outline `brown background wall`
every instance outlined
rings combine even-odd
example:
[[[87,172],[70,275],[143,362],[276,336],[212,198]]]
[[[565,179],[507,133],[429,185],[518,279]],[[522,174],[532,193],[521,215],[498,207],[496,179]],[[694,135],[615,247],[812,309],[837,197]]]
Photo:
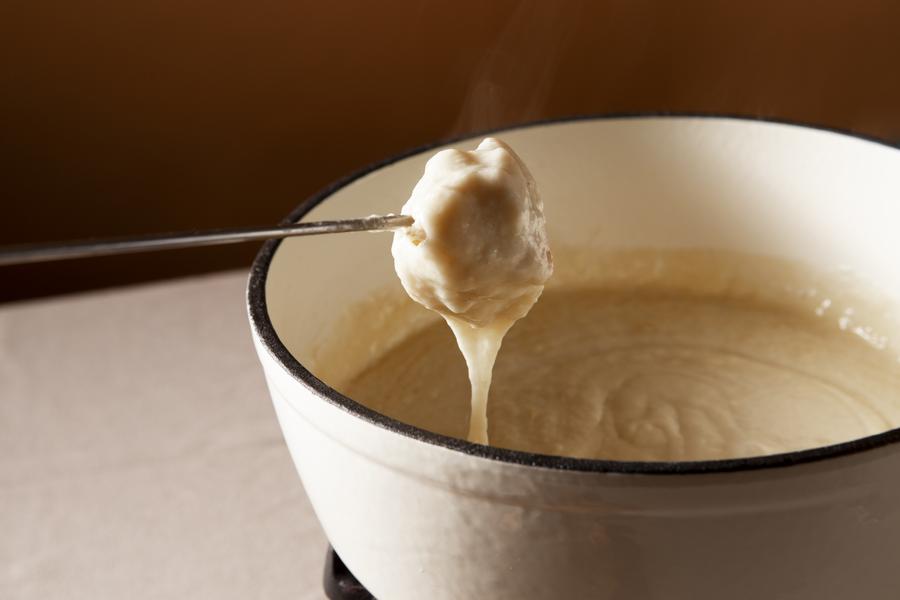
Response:
[[[80,0],[76,2],[4,1],[0,7],[0,244],[209,227],[273,223],[319,187],[372,161],[453,134],[539,118],[614,111],[712,111],[778,117],[851,129],[900,141],[900,3],[891,0],[742,2],[605,0],[596,2],[422,1],[393,2],[266,0]],[[251,245],[0,269],[0,301],[246,265],[256,250]]]

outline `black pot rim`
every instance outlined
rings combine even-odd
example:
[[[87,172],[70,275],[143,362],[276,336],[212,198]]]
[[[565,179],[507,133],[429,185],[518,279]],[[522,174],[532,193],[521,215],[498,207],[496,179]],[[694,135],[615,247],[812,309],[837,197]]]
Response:
[[[781,468],[850,455],[875,449],[900,441],[900,428],[838,444],[778,454],[743,458],[696,461],[622,461],[591,459],[539,454],[478,444],[428,431],[393,419],[368,408],[330,387],[310,372],[289,352],[276,333],[268,315],[265,292],[268,269],[281,240],[270,240],[262,246],[251,267],[247,293],[248,309],[251,325],[267,351],[296,379],[321,399],[363,420],[392,432],[426,443],[470,455],[507,463],[569,471],[649,475],[702,474]],[[401,160],[443,145],[474,137],[537,126],[587,120],[645,119],[669,118],[673,119],[696,118],[748,121],[781,124],[844,135],[898,149],[895,145],[884,140],[850,131],[787,120],[732,114],[647,112],[637,113],[582,115],[537,121],[487,131],[470,133],[418,147],[365,167],[325,188],[302,203],[284,220],[283,224],[296,222],[337,191],[363,176]]]

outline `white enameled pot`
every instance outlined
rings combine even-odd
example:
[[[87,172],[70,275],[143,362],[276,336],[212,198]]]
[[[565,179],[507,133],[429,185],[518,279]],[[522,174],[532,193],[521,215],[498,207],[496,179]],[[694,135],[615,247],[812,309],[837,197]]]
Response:
[[[287,445],[326,535],[350,570],[379,600],[438,599],[815,600],[900,597],[900,429],[844,444],[779,455],[735,460],[675,463],[613,462],[538,455],[476,445],[427,432],[381,416],[334,391],[304,367],[349,306],[395,280],[389,248],[391,235],[356,234],[269,242],[258,255],[248,284],[252,332]],[[794,125],[735,118],[665,116],[580,119],[532,125],[497,133],[521,154],[541,188],[552,242],[613,248],[717,248],[786,257],[828,268],[841,264],[880,284],[885,293],[900,298],[900,150],[847,134]],[[344,181],[302,205],[290,219],[328,219],[398,211],[436,147],[376,166]],[[478,137],[451,144],[470,149]]]

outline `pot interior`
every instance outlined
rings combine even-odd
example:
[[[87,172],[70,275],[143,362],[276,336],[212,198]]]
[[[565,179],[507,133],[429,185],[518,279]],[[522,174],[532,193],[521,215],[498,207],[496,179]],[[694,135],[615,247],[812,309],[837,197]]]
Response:
[[[496,133],[518,152],[531,169],[543,195],[551,245],[597,250],[664,249],[710,249],[767,256],[802,262],[822,271],[848,270],[877,289],[887,299],[900,298],[897,264],[900,257],[900,152],[889,147],[847,135],[800,126],[741,119],[697,117],[644,117],[579,120],[530,126]],[[391,235],[360,233],[283,240],[273,255],[264,287],[268,314],[279,339],[293,356],[327,384],[336,385],[357,366],[349,353],[342,369],[320,368],[322,347],[335,346],[335,336],[354,336],[342,324],[351,308],[390,288],[402,294],[392,266]],[[303,221],[397,212],[423,171],[425,162],[438,147],[379,167],[314,200]],[[455,142],[449,146],[471,149],[481,136]],[[565,253],[560,253],[557,268],[565,271]],[[422,308],[419,319],[435,319]]]

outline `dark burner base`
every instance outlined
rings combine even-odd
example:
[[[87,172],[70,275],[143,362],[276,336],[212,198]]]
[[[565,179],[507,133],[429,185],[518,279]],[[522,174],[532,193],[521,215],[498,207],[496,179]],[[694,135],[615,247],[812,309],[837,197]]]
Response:
[[[324,591],[329,600],[374,600],[374,598],[350,572],[333,549],[329,547],[326,559],[323,579]]]

